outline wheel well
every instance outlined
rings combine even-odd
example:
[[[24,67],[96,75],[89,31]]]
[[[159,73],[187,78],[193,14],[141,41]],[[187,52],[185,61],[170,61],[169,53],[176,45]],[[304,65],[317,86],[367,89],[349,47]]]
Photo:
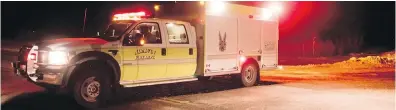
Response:
[[[245,62],[243,63],[241,67],[242,67],[250,63],[252,63],[256,65],[259,70],[259,66],[258,61],[255,60],[257,59],[251,58],[247,58]]]
[[[63,83],[65,87],[69,86],[70,82],[72,82],[77,75],[75,74],[77,73],[84,69],[88,64],[88,66],[92,65],[107,69],[108,70],[109,70],[107,74],[111,77],[111,81],[113,85],[114,84],[119,81],[120,77],[120,68],[117,61],[111,56],[105,53],[98,51],[87,51],[89,52],[84,52],[79,54],[75,56],[70,60],[70,64],[74,64],[76,66],[68,68],[68,71],[64,77],[64,81]]]
[[[241,67],[241,69],[246,65],[252,63],[257,67],[258,72],[257,77],[259,79],[257,79],[259,82],[260,74],[260,68],[257,60],[253,58],[250,57],[249,59],[248,57]]]
[[[87,61],[80,64],[75,68],[69,77],[67,87],[68,85],[68,89],[69,88],[74,86],[75,79],[80,75],[78,74],[84,74],[80,72],[82,72],[86,70],[87,69],[91,69],[92,66],[94,70],[95,69],[102,69],[100,70],[104,72],[98,73],[96,74],[107,75],[110,77],[110,81],[113,82],[115,78],[114,79],[115,75],[111,73],[107,73],[110,72],[112,72],[112,68],[111,67],[106,61],[100,60],[89,60],[91,61]]]

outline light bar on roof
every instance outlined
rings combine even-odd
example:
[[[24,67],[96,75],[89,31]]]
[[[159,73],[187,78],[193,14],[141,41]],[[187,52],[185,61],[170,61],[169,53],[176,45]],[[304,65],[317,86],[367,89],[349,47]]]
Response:
[[[114,21],[127,20],[141,20],[141,17],[146,15],[145,12],[138,12],[134,13],[129,13],[115,14],[113,18]]]

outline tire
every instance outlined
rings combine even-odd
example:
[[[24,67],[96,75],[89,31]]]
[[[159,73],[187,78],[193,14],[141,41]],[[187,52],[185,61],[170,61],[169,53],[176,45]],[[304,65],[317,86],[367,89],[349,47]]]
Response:
[[[257,78],[259,71],[257,66],[253,63],[247,63],[249,64],[245,64],[242,68],[241,74],[240,75],[240,79],[242,83],[243,86],[248,87],[253,86],[257,84],[257,79],[259,78]]]
[[[109,77],[106,77],[106,75],[100,73],[105,71],[102,70],[97,68],[87,68],[78,73],[80,76],[76,77],[74,81],[75,81],[72,92],[73,96],[77,103],[87,108],[99,108],[105,106],[105,104],[111,94],[111,90],[110,81]]]

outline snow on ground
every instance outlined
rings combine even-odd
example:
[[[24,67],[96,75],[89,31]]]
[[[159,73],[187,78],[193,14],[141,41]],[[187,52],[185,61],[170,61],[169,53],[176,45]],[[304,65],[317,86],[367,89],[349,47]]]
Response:
[[[381,76],[386,75],[387,78],[394,78],[395,68],[395,51],[391,51],[393,52],[388,52],[380,54],[369,56],[359,57],[355,57],[351,56],[348,60],[341,61],[333,63],[315,64],[300,65],[292,66],[285,66],[281,69],[270,71],[262,71],[261,74],[262,78],[275,77],[289,77],[301,78],[314,77],[321,78],[319,77],[326,78],[336,78],[348,76],[356,76],[363,75],[371,77],[377,77]],[[326,59],[331,59],[330,57]]]
[[[316,69],[323,69],[327,70],[328,69],[334,71],[343,72],[347,72],[351,70],[374,70],[377,72],[387,68],[394,69],[395,59],[395,53],[393,52],[387,52],[376,56],[358,57],[359,58],[353,57],[352,57],[348,60],[334,63],[330,64],[329,63],[325,64],[318,64],[312,65],[314,64],[306,65],[295,66],[293,67],[298,68],[311,69],[309,68]],[[361,71],[360,71],[358,72],[363,72]]]

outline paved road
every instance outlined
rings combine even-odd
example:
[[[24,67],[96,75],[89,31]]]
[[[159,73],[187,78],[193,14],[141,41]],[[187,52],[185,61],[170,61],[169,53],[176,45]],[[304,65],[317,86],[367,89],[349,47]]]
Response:
[[[337,78],[319,78],[299,79],[283,77],[282,79],[271,77],[262,77],[263,82],[258,86],[245,88],[241,88],[227,78],[216,78],[212,81],[202,82],[192,82],[162,85],[124,89],[119,95],[112,100],[107,108],[103,108],[103,110],[130,110],[141,109],[145,110],[158,109],[174,110],[195,109],[213,109],[220,110],[224,109],[239,110],[395,110],[394,73],[374,73],[376,77],[373,77],[373,72],[368,75],[363,74],[359,76],[344,76]],[[46,93],[43,89],[11,74],[9,62],[12,58],[13,53],[2,52],[2,68],[1,72],[2,96],[2,109],[11,110],[74,110],[83,109],[72,99],[66,95],[55,95]]]

